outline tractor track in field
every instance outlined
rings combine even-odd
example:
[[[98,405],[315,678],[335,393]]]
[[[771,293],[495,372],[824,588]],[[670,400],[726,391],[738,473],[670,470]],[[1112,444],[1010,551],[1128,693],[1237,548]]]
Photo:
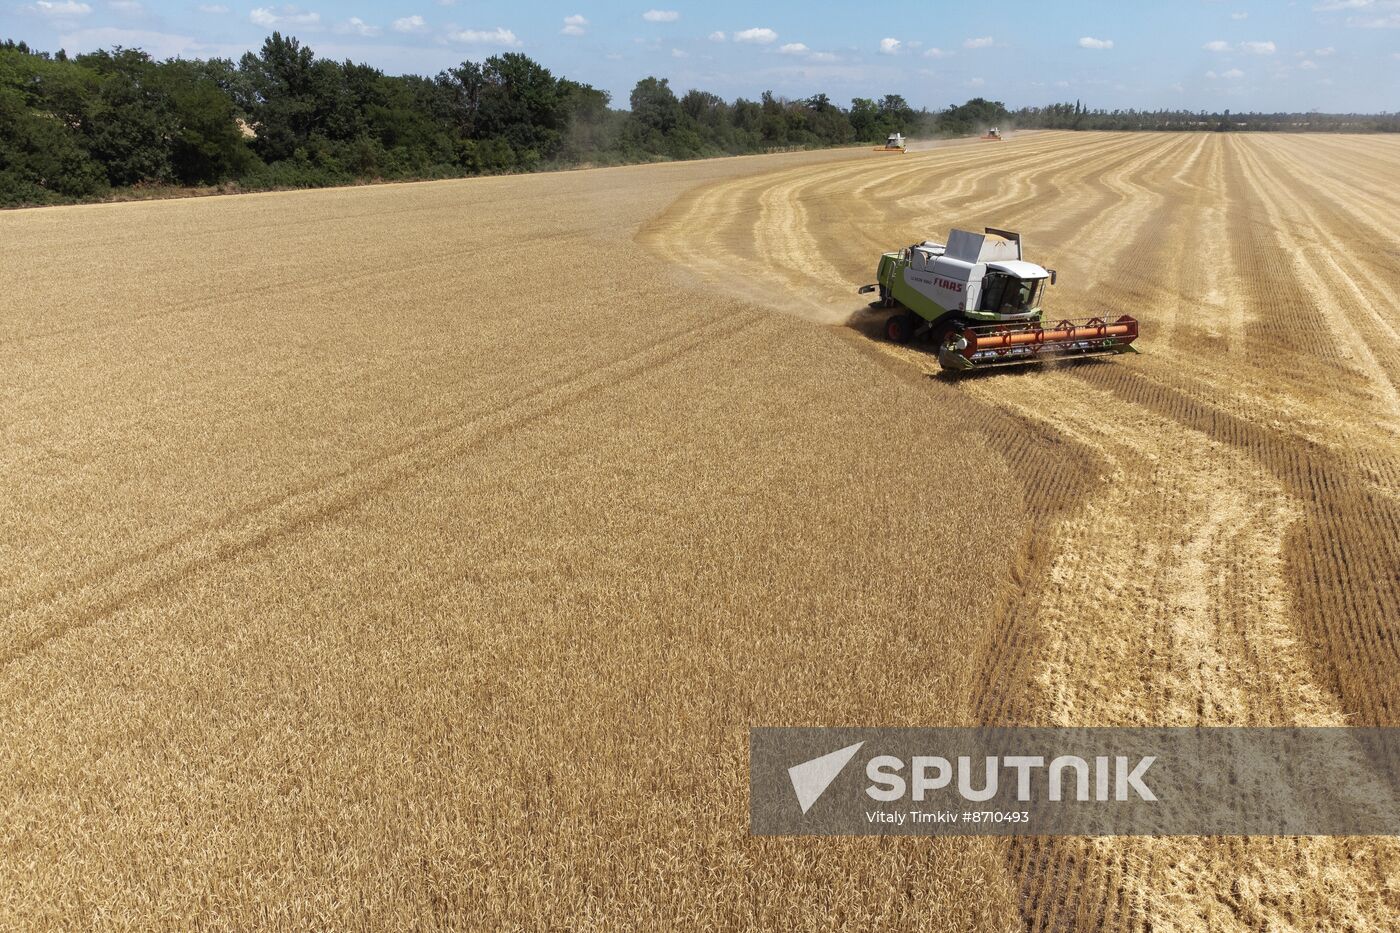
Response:
[[[1319,241],[1328,226],[1319,212],[1309,207],[1295,191],[1296,182],[1276,167],[1267,165],[1257,154],[1241,148],[1240,155],[1252,183],[1262,191],[1279,192],[1275,199],[1259,199],[1266,212],[1267,226],[1275,232],[1282,252],[1292,262],[1295,275],[1304,282],[1327,326],[1324,334],[1332,339],[1318,349],[1337,352],[1343,364],[1360,370],[1376,397],[1373,406],[1376,415],[1394,432],[1400,425],[1400,394],[1394,381],[1400,377],[1400,334],[1374,305],[1378,281],[1343,251],[1332,248],[1341,240]],[[1357,281],[1371,286],[1363,290]],[[1308,230],[1312,235],[1297,233]]]
[[[985,688],[973,709],[975,722],[1056,725],[1327,725],[1394,720],[1396,637],[1364,604],[1396,607],[1400,596],[1386,567],[1400,533],[1391,490],[1396,471],[1393,325],[1363,297],[1382,280],[1355,259],[1317,248],[1346,241],[1334,207],[1316,207],[1338,192],[1335,182],[1284,177],[1297,164],[1251,140],[1199,136],[1098,138],[1085,147],[1043,137],[998,161],[931,157],[927,167],[827,167],[709,187],[699,199],[740,215],[751,198],[791,205],[755,227],[744,274],[782,275],[786,291],[767,300],[776,307],[831,303],[833,294],[858,284],[848,272],[903,241],[881,237],[901,219],[905,240],[976,222],[1022,230],[1034,250],[1049,252],[1068,286],[1054,302],[1138,315],[1145,323],[1146,358],[1067,365],[963,379],[956,392],[981,403],[994,446],[1027,481],[1021,503],[1035,523],[985,645]],[[1006,850],[1028,928],[1058,929],[1074,923],[1119,929],[1333,925],[1384,925],[1400,912],[1384,881],[1397,849],[1339,840],[1014,840]],[[1290,357],[1329,332],[1351,380],[1309,371],[1301,397],[1268,387],[1272,354]],[[1258,236],[1248,249],[1325,312],[1326,331],[1305,317],[1280,317],[1241,255],[1241,225]],[[927,374],[935,365],[928,354],[876,342],[868,348]],[[733,235],[703,240],[715,268],[732,267]],[[1370,389],[1363,414],[1346,416],[1357,381]],[[1301,407],[1318,409],[1301,432],[1282,422]],[[1376,673],[1354,671],[1359,656],[1377,659]],[[1385,442],[1374,451],[1363,441],[1374,436],[1378,419]],[[1351,877],[1337,867],[1361,852]]]
[[[816,235],[822,221],[808,217],[809,210],[834,202],[843,210],[855,208],[869,213],[869,223],[878,223],[887,188],[903,183],[917,191],[922,180],[948,170],[941,163],[971,170],[962,175],[993,183],[994,174],[1056,162],[1066,154],[1029,140],[1026,153],[1017,152],[1009,163],[996,169],[986,165],[985,150],[962,148],[926,150],[878,163],[844,162],[784,172],[777,180],[763,175],[713,183],[686,195],[644,229],[640,240],[657,252],[666,252],[682,240],[693,244],[686,265],[701,272],[712,286],[825,323],[843,322],[860,303],[847,300],[853,291],[849,275],[858,256],[867,256],[879,240],[862,217],[851,222],[850,236],[839,243]],[[948,202],[959,204],[975,200],[975,181],[964,190],[949,193]],[[860,196],[852,198],[848,192],[853,184]],[[774,276],[785,288],[773,287]],[[1079,147],[1089,154],[1092,146]]]
[[[1131,399],[1085,385],[1090,376],[1116,382],[1132,368],[1090,363],[1053,372],[986,377],[968,388],[990,405],[1010,405],[1091,453],[1099,472],[1082,495],[1085,506],[1062,523],[1041,583],[1020,595],[1035,606],[1030,621],[1039,638],[1032,707],[1056,725],[1340,724],[1343,720],[1337,696],[1315,681],[1313,659],[1299,648],[1300,634],[1291,624],[1281,542],[1301,510],[1267,472],[1205,435],[1183,429],[1174,417],[1150,414]],[[1250,877],[1266,892],[1295,892],[1316,849],[1261,842],[1223,859],[1212,843],[1056,840],[1042,845],[1018,840],[1011,845],[1032,927],[1052,929],[1069,922],[1132,927],[1146,917],[1180,926],[1264,917],[1272,924],[1286,924],[1295,903],[1241,905],[1222,895],[1238,877]],[[1120,197],[1077,241],[1077,252],[1094,258],[1086,289],[1104,288],[1106,276],[1137,283],[1114,310],[1157,309],[1162,344],[1182,335],[1184,311],[1172,288],[1189,267],[1199,288],[1229,287],[1201,277],[1196,255],[1155,235],[1143,218],[1160,218],[1166,203],[1189,224],[1191,213],[1219,197],[1174,196],[1172,182],[1204,194],[1219,172],[1191,157],[1203,171],[1163,176],[1178,161],[1169,155],[1137,164],[1110,186]],[[1348,917],[1364,916],[1365,893],[1330,894]],[[1149,286],[1160,279],[1169,285],[1160,293]]]

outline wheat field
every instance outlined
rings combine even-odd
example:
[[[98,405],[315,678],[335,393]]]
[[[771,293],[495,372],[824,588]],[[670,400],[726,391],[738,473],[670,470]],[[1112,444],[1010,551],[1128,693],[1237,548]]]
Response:
[[[1400,849],[1389,839],[771,839],[747,835],[747,729],[764,725],[1399,725],[1400,682],[1400,139],[1349,137],[1036,133],[997,144],[937,145],[896,158],[838,151],[450,182],[11,212],[0,217],[0,927],[134,929],[1093,929],[1136,930],[1394,929],[1400,922]],[[930,354],[876,340],[881,318],[856,295],[883,250],[983,224],[1022,230],[1032,259],[1059,270],[1050,316],[1132,313],[1143,321],[1142,356],[943,380]]]

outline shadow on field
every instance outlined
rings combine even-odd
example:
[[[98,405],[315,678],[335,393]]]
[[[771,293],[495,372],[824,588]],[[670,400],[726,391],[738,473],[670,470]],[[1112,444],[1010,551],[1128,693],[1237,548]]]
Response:
[[[927,374],[927,379],[952,384],[998,376],[1021,377],[1036,374],[1043,374],[1049,371],[1064,371],[1086,367],[1095,367],[1109,364],[1110,360],[1102,356],[1048,358],[1034,362],[986,367],[964,372],[941,371]]]

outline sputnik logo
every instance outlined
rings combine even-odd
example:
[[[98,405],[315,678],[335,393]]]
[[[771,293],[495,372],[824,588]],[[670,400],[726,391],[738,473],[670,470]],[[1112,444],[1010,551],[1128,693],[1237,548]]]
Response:
[[[789,768],[788,773],[803,814],[807,813],[834,781],[865,742],[858,743]]]

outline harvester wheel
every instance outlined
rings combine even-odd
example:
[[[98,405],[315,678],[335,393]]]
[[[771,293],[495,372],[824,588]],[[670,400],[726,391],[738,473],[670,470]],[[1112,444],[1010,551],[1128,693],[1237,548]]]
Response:
[[[901,312],[889,318],[886,323],[886,336],[893,343],[905,343],[910,339],[917,325],[917,321],[914,315],[908,312]]]

